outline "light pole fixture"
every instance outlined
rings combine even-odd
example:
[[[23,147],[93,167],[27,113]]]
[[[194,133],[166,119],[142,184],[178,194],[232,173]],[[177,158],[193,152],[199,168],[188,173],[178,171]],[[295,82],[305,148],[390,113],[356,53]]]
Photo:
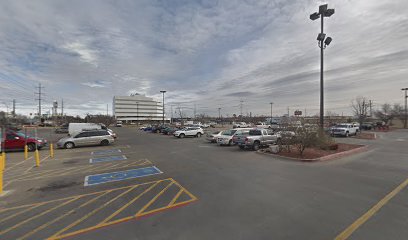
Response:
[[[310,15],[310,19],[313,21],[319,19],[320,17],[321,21],[321,31],[318,35],[317,39],[318,41],[318,45],[320,49],[320,126],[323,130],[324,124],[324,94],[323,73],[323,52],[326,47],[331,43],[332,39],[333,38],[329,37],[326,38],[326,34],[323,32],[324,20],[325,17],[329,17],[335,13],[335,9],[328,9],[328,5],[324,4],[319,6],[319,11],[314,13]]]
[[[408,96],[407,94],[408,88],[403,88],[400,90],[405,91],[405,97],[404,95],[405,103],[405,115],[404,128],[407,128],[407,121],[408,117],[407,102]]]
[[[162,101],[163,107],[162,106],[163,110],[162,108],[163,111],[162,116],[163,124],[164,126],[165,121],[165,117],[164,119],[165,114],[164,101],[164,94],[167,92],[163,90],[159,91],[163,94],[163,103]]]
[[[273,113],[272,109],[273,111],[273,104],[275,103],[271,102],[270,101],[271,109],[271,113],[270,117],[271,115],[270,124],[272,124]]]

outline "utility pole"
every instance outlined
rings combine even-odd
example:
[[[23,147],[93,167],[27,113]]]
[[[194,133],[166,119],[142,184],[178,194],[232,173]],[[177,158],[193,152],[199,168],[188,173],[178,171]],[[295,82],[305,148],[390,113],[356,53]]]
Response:
[[[172,123],[173,115],[173,105],[169,106],[171,107],[171,118],[170,121],[172,125],[173,121]]]
[[[196,104],[194,104],[194,119],[196,119]]]
[[[38,92],[34,93],[37,94],[38,94],[38,98],[35,100],[38,100],[38,105],[39,103],[38,110],[38,115],[41,122],[41,101],[43,100],[42,96],[44,93],[43,94],[42,89],[45,88],[41,86],[41,83],[38,84],[40,85],[36,88],[38,88]]]
[[[163,103],[162,109],[163,111],[162,115],[163,125],[165,124],[165,111],[164,102],[165,98],[164,100],[164,94],[167,92],[164,90],[159,91],[161,92],[163,96],[163,100],[162,105]]]
[[[221,118],[221,113],[220,115],[221,108],[218,108],[219,118],[220,120]]]
[[[63,118],[64,114],[64,102],[62,98],[61,100],[61,115]]]
[[[108,116],[109,115],[108,110],[108,104],[106,104],[106,115]]]
[[[15,107],[16,101],[17,100],[13,99],[13,110],[12,115],[14,119],[16,115],[15,111]]]
[[[405,116],[404,127],[406,130],[407,126],[408,115],[407,104],[407,98],[408,98],[407,94],[408,88],[404,88],[400,90],[405,91],[405,98],[404,96],[405,100]]]
[[[372,117],[372,104],[373,106],[372,102],[374,101],[370,100],[369,101],[369,105],[370,113],[370,117]]]
[[[272,125],[273,111],[273,104],[275,103],[271,102],[270,101],[271,109],[271,113],[270,117],[271,116],[270,122]]]
[[[240,113],[241,119],[242,121],[243,111],[243,102],[245,101],[241,100],[240,101]]]

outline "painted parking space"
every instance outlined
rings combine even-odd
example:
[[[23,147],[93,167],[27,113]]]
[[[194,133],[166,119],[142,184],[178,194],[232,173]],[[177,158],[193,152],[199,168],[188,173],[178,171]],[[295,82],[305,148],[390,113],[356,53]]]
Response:
[[[113,172],[93,175],[90,175],[85,177],[84,186],[89,186],[101,184],[111,182],[120,181],[130,179],[137,178],[154,175],[164,173],[155,166],[151,166],[151,167],[132,169],[124,171]]]
[[[93,158],[91,158],[89,162],[92,163],[96,163],[105,162],[114,161],[127,160],[127,157],[124,155],[119,155],[115,156],[108,156]]]
[[[105,227],[133,219],[137,219],[172,208],[182,206],[188,204],[197,200],[197,198],[172,178],[166,179],[139,184],[80,195],[43,202],[6,208],[0,208],[0,239],[61,239],[77,235],[95,229]]]
[[[107,149],[109,150],[105,150],[95,151],[91,152],[91,155],[104,155],[115,154],[122,153],[121,149]]]
[[[35,169],[29,172],[23,173],[19,173],[15,172],[11,173],[5,175],[4,180],[5,184],[9,185],[13,182],[27,181],[31,181],[40,179],[49,178],[60,177],[70,175],[95,173],[109,171],[115,171],[132,167],[143,167],[153,165],[153,163],[147,159],[137,159],[139,160],[125,161],[109,162],[98,164],[93,164],[88,166],[81,165],[73,167],[66,167],[59,169]]]

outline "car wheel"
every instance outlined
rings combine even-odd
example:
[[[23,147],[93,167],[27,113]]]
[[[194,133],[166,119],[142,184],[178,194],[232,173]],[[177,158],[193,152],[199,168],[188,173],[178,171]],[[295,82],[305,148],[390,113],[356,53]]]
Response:
[[[245,149],[245,146],[240,145],[239,147],[241,150]]]
[[[232,139],[231,141],[230,139],[228,145],[231,146],[233,145]]]
[[[346,133],[345,137],[349,137],[349,132],[346,132]]]
[[[102,140],[101,143],[102,146],[105,146],[109,145],[109,141],[105,139],[106,140]]]
[[[259,142],[254,142],[253,146],[253,150],[255,151],[259,150],[259,144],[260,146]]]
[[[196,136],[198,137],[201,137],[202,134],[199,132],[199,134],[198,132]]]
[[[179,138],[184,138],[185,136],[185,134],[181,134],[180,133]]]
[[[70,142],[66,142],[68,143],[65,143],[64,147],[67,149],[71,149],[75,147],[74,143]]]
[[[35,151],[35,144],[34,143],[31,143],[27,144],[28,151],[33,152],[31,151]]]

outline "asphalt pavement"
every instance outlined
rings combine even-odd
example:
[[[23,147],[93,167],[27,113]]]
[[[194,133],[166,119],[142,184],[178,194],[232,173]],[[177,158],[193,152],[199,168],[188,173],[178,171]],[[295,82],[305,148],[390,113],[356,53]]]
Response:
[[[67,237],[73,239],[267,239],[408,239],[408,191],[407,187],[408,157],[408,131],[402,130],[378,134],[378,140],[366,140],[338,137],[337,141],[369,145],[368,151],[352,156],[324,162],[308,163],[284,160],[233,147],[219,146],[206,142],[204,137],[182,139],[144,132],[132,127],[114,128],[119,137],[115,144],[107,147],[94,147],[55,151],[55,159],[47,158],[47,150],[40,151],[44,160],[40,168],[34,168],[32,159],[22,161],[22,153],[9,153],[8,169],[5,174],[6,194],[0,198],[0,238],[11,239],[57,239]],[[86,176],[111,173],[100,185],[84,186]],[[144,169],[131,174],[122,172],[133,169]],[[101,160],[98,152],[109,157]],[[91,158],[97,158],[92,164]]]

